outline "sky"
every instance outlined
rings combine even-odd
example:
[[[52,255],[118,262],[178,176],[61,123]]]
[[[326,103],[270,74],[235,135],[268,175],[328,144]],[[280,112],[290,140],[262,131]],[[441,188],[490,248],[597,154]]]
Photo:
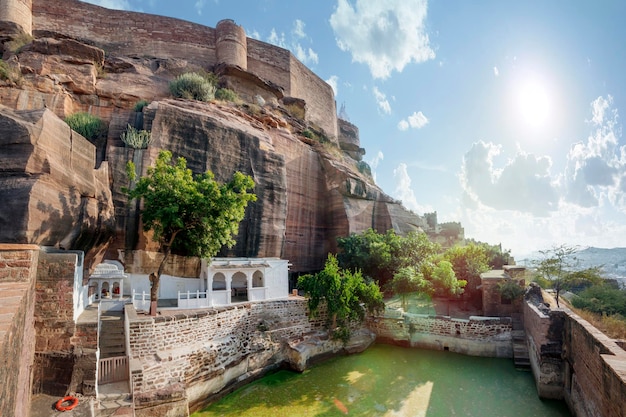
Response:
[[[220,19],[232,19],[244,28],[248,36],[289,49],[299,59],[334,88],[339,115],[359,127],[365,162],[370,163],[377,185],[417,214],[436,211],[440,222],[454,221],[462,223],[466,237],[493,244],[500,244],[517,258],[560,245],[610,247],[626,247],[626,141],[622,135],[626,101],[626,1],[539,0],[516,1],[406,0],[288,0],[88,0],[100,6],[170,16],[214,27]]]

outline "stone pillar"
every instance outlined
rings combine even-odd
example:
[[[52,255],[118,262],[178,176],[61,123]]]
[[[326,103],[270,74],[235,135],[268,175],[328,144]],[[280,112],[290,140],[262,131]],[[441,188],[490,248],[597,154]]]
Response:
[[[0,3],[0,27],[8,26],[7,29],[13,28],[20,29],[27,34],[32,35],[32,0],[2,0]]]
[[[226,289],[228,296],[228,304],[231,304],[232,300],[232,278],[234,274],[233,272],[226,272],[225,275]]]
[[[237,66],[244,70],[247,70],[247,40],[244,28],[238,25],[233,20],[227,19],[217,23],[216,30],[216,43],[217,63]]]

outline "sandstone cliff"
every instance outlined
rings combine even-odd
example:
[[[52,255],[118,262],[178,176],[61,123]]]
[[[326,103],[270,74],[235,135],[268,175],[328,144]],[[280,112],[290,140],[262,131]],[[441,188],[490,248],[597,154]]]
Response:
[[[227,180],[236,169],[252,176],[256,183],[257,202],[249,205],[235,247],[221,254],[236,256],[273,256],[290,259],[293,272],[312,271],[322,266],[328,252],[336,249],[336,238],[372,227],[382,232],[392,228],[400,232],[427,228],[426,220],[408,211],[378,188],[359,162],[364,152],[359,146],[358,129],[343,120],[339,124],[339,138],[330,136],[328,141],[306,138],[302,133],[313,129],[321,139],[329,132],[319,128],[319,124],[297,117],[286,103],[298,103],[305,111],[308,105],[304,100],[280,96],[278,87],[257,75],[246,77],[242,68],[225,65],[206,68],[191,60],[170,56],[143,56],[119,52],[105,54],[94,39],[87,41],[49,30],[33,28],[34,38],[15,51],[7,46],[14,36],[8,36],[4,46],[4,62],[13,75],[0,81],[0,123],[0,193],[3,203],[0,209],[0,241],[33,243],[88,251],[88,259],[102,258],[105,246],[108,258],[117,258],[119,250],[155,250],[154,244],[140,229],[136,206],[130,204],[120,189],[128,184],[125,174],[126,161],[133,160],[144,170],[153,163],[160,149],[167,149],[187,159],[189,167],[196,172],[212,170],[218,180]],[[205,103],[169,98],[168,84],[177,74],[198,69],[213,70],[222,74],[222,83],[248,91],[263,91],[273,98],[264,104],[215,102]],[[78,111],[87,111],[102,118],[108,125],[107,142],[90,144],[63,123],[61,118]],[[153,142],[146,151],[127,148],[119,138],[128,123],[152,131]],[[139,100],[151,102],[140,113],[132,110]],[[111,230],[114,236],[109,242],[106,238]]]

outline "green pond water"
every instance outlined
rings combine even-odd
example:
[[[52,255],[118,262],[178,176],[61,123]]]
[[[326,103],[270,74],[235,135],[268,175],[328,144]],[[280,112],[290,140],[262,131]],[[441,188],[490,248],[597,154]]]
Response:
[[[316,366],[301,374],[284,370],[267,376],[235,392],[192,416],[197,417],[228,416],[282,417],[303,416],[327,417],[347,415],[354,416],[409,417],[447,417],[452,416],[475,417],[546,417],[571,416],[564,402],[539,400],[531,372],[515,370],[512,360],[474,357],[447,352],[413,349],[384,345],[374,345],[361,354],[335,358]]]

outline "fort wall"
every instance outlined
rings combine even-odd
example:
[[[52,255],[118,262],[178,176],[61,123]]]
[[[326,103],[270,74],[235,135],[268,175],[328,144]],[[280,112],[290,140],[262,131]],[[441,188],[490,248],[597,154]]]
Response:
[[[32,0],[3,0],[0,4],[0,22],[15,27],[19,28],[24,32],[28,34],[32,34]]]
[[[35,329],[34,322],[35,300],[34,289],[39,247],[32,245],[14,245],[0,244],[0,357],[2,361],[0,368],[0,410],[7,415],[24,416],[28,415],[31,395],[31,365],[33,361],[35,346]]]
[[[194,66],[209,70],[220,64],[236,66],[283,89],[284,96],[302,99],[307,103],[306,120],[323,129],[330,139],[337,141],[337,127],[336,106],[332,88],[285,49],[246,37],[244,29],[231,20],[221,20],[216,29],[178,19],[135,12],[111,10],[74,0],[34,0],[32,10],[33,33],[40,35],[50,32],[60,33],[98,46],[110,54],[119,54],[183,60]]]
[[[531,365],[539,396],[543,398],[564,399],[574,415],[580,417],[620,417],[626,415],[626,351],[612,339],[602,333],[586,321],[567,309],[550,310],[527,302],[525,306],[524,315],[525,328],[528,341]]]
[[[73,0],[34,0],[33,5],[33,33],[54,32],[66,35],[95,45],[103,49],[108,53],[140,56],[181,59],[207,68],[216,64],[215,29],[183,20],[142,13],[112,10]]]

